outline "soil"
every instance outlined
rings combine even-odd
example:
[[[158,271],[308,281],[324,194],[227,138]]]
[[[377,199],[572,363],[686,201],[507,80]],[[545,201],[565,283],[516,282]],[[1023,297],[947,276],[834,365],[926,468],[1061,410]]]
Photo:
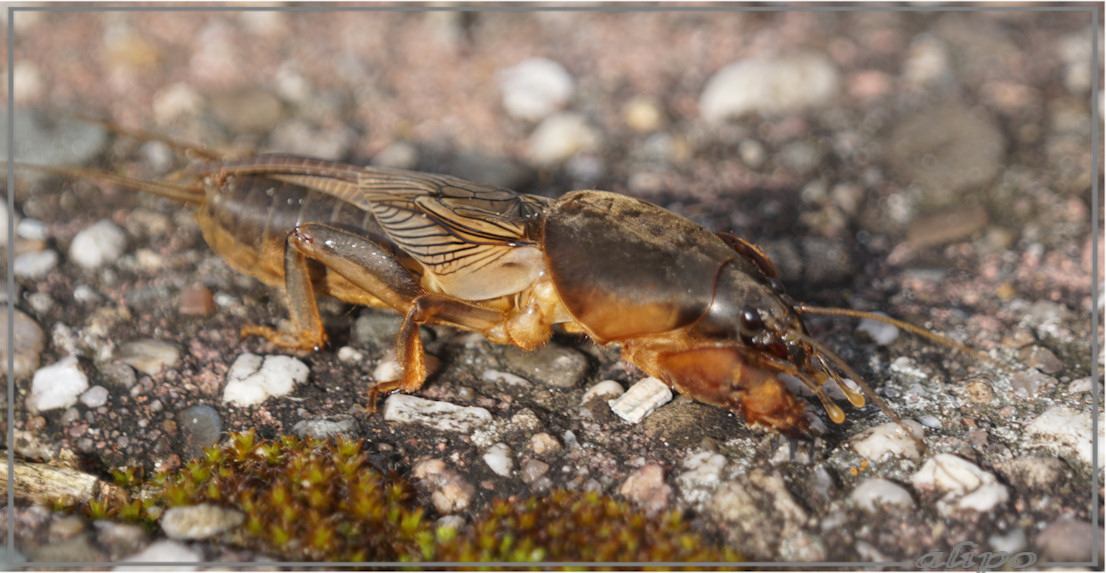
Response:
[[[793,447],[772,432],[746,426],[739,414],[679,396],[636,425],[617,418],[603,399],[583,400],[585,391],[606,379],[627,388],[645,375],[580,334],[557,333],[548,349],[531,356],[446,327],[423,328],[428,351],[441,365],[418,396],[488,410],[499,424],[535,415],[538,426],[486,437],[391,422],[364,410],[366,391],[391,350],[397,314],[327,301],[320,305],[332,346],[300,357],[311,373],[292,393],[249,408],[223,403],[226,373],[239,354],[286,354],[266,340],[238,336],[244,324],[276,325],[287,316],[281,293],[235,271],[209,249],[186,207],[114,187],[53,177],[23,182],[14,190],[16,215],[45,224],[46,241],[18,240],[18,249],[55,249],[61,262],[39,279],[19,277],[15,307],[31,316],[46,335],[42,366],[76,352],[90,385],[108,388],[107,404],[31,412],[25,407],[32,377],[16,378],[13,430],[20,459],[75,458],[77,467],[100,476],[120,467],[171,468],[193,456],[212,434],[183,429],[182,412],[199,405],[212,406],[223,433],[253,429],[266,438],[289,433],[301,421],[337,420],[403,474],[425,459],[441,459],[476,489],[461,518],[469,520],[496,497],[540,495],[549,488],[596,489],[646,507],[685,511],[707,536],[757,561],[914,563],[921,555],[973,540],[984,551],[1030,552],[1042,560],[1065,561],[1065,540],[1045,533],[1071,521],[1100,536],[1102,476],[1093,477],[1085,434],[1035,432],[1034,420],[1058,406],[1101,421],[1101,325],[1090,323],[1093,304],[1092,225],[1101,227],[1102,211],[1092,212],[1093,156],[1091,76],[1091,40],[1101,27],[1084,5],[1070,11],[705,11],[700,9],[511,11],[338,10],[15,11],[15,97],[18,113],[41,119],[44,145],[16,150],[25,161],[87,167],[159,179],[181,163],[170,147],[112,133],[85,148],[79,113],[220,150],[297,152],[361,164],[394,162],[554,198],[575,189],[605,189],[654,202],[714,231],[731,232],[763,247],[795,300],[886,313],[961,341],[1007,365],[1004,369],[908,335],[880,345],[851,319],[810,315],[806,321],[813,336],[858,370],[900,417],[924,425],[928,453],[865,459],[854,447],[865,432],[890,420],[875,407],[845,408],[847,421],[837,426],[808,395],[822,437]],[[816,53],[838,74],[835,95],[797,107],[708,120],[699,113],[704,84],[730,62]],[[496,74],[534,56],[558,61],[575,81],[571,97],[559,106],[583,117],[592,141],[560,161],[538,159],[531,139],[540,122],[509,115]],[[940,453],[955,454],[1007,489],[1009,498],[975,511],[913,480],[925,462]],[[68,256],[74,235],[104,218],[125,230],[128,244],[117,262],[84,269]],[[111,357],[121,343],[151,337],[178,345],[180,359],[153,375],[123,367]],[[21,502],[14,557],[40,562],[46,523],[61,518]],[[909,492],[909,505],[864,510],[854,494],[874,486],[870,478],[886,479]],[[211,561],[264,558],[200,540],[188,544]],[[516,470],[497,475],[482,459],[494,441],[507,444]],[[643,468],[655,465],[670,489],[623,487]],[[197,284],[212,292],[214,313],[181,298]],[[544,479],[522,479],[518,469],[534,459],[549,465]],[[561,444],[557,451],[535,454],[531,439],[544,431]],[[747,510],[719,509],[739,491]],[[523,377],[527,385],[496,380],[499,371]],[[584,368],[548,374],[565,360]]]

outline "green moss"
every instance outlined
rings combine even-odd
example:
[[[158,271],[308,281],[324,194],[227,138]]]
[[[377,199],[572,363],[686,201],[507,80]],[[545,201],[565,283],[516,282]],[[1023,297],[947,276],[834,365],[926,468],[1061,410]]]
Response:
[[[220,541],[254,549],[290,561],[501,561],[524,562],[553,561],[736,561],[740,557],[729,549],[712,546],[690,530],[678,513],[652,517],[606,495],[554,491],[540,498],[499,500],[462,531],[437,526],[416,503],[413,487],[397,476],[382,474],[370,465],[358,442],[342,438],[326,441],[285,436],[277,440],[259,441],[252,432],[232,435],[225,445],[208,449],[204,456],[171,473],[160,472],[145,480],[129,469],[112,473],[125,495],[89,502],[77,508],[93,519],[111,518],[140,523],[154,531],[165,508],[209,502],[241,510],[246,517],[243,527],[224,535]]]
[[[499,499],[476,521],[460,535],[447,540],[439,533],[440,546],[436,559],[447,561],[507,561],[650,562],[739,561],[741,556],[727,548],[713,546],[691,531],[678,513],[651,516],[613,498],[595,493],[583,493],[555,490],[545,496],[519,500]]]

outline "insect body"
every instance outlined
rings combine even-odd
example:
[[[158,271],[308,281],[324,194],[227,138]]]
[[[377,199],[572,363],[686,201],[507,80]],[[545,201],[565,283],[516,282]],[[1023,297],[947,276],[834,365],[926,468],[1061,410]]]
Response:
[[[419,324],[441,324],[479,332],[492,341],[533,350],[549,340],[554,326],[586,334],[599,344],[619,344],[624,358],[693,399],[742,412],[747,422],[797,437],[808,433],[804,404],[789,391],[780,376],[792,375],[818,396],[835,423],[846,417],[822,387],[834,380],[854,406],[864,405],[864,397],[844,384],[841,372],[852,378],[891,418],[898,419],[842,360],[810,338],[800,316],[805,313],[867,316],[907,328],[939,342],[972,352],[949,340],[895,320],[844,309],[827,309],[795,303],[782,289],[771,261],[755,246],[727,234],[716,234],[672,212],[630,197],[599,191],[575,191],[553,200],[437,175],[364,167],[286,154],[202,161],[163,183],[80,169],[49,168],[45,170],[104,180],[192,204],[206,241],[231,267],[284,290],[293,327],[291,333],[256,324],[244,327],[243,334],[264,336],[281,347],[310,350],[325,346],[326,338],[315,301],[321,293],[355,304],[391,308],[404,315],[396,346],[403,374],[369,389],[370,409],[380,393],[418,391],[427,377]]]

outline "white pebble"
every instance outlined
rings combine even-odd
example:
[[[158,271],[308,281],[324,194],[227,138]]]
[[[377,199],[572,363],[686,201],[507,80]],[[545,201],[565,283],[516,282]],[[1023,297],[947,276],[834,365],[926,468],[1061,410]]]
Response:
[[[167,509],[160,519],[159,524],[164,532],[172,539],[205,539],[241,525],[244,520],[242,512],[212,504],[199,504],[188,506],[178,506]]]
[[[224,402],[242,406],[253,406],[261,403],[270,397],[278,397],[290,393],[295,385],[307,380],[309,369],[303,362],[289,356],[271,355],[263,357],[248,352],[239,356],[232,365],[227,375],[227,384],[224,390],[223,398]]]
[[[487,409],[478,407],[464,407],[447,402],[430,400],[405,394],[393,394],[386,399],[382,414],[386,421],[406,423],[415,423],[445,432],[460,433],[469,433],[492,422],[492,415]]]
[[[670,388],[660,380],[653,377],[648,377],[641,380],[632,386],[621,396],[608,402],[613,412],[628,422],[637,424],[658,407],[672,400],[673,394]]]
[[[906,489],[891,481],[879,478],[866,479],[850,493],[849,498],[862,510],[869,513],[875,513],[882,509],[908,509],[914,506],[914,500]]]
[[[105,405],[110,394],[105,387],[96,384],[80,395],[79,400],[86,406],[90,408],[96,408]]]
[[[770,58],[754,58],[735,62],[721,69],[707,81],[700,98],[700,115],[704,120],[713,123],[748,113],[785,113],[813,105],[829,103],[838,93],[840,81],[838,72],[834,66],[824,55],[810,53]]]
[[[123,254],[126,246],[126,236],[123,230],[109,220],[101,220],[91,226],[77,233],[70,245],[69,252],[69,257],[80,266],[90,269],[113,263]]]
[[[491,468],[494,473],[503,477],[510,477],[513,469],[513,461],[511,457],[511,449],[504,443],[500,442],[492,446],[482,457],[486,464]]]
[[[591,151],[597,148],[599,143],[599,135],[581,114],[562,112],[548,117],[537,127],[528,140],[529,155],[538,164],[555,164],[566,160],[581,151]]]
[[[983,470],[971,462],[950,454],[938,454],[926,461],[919,471],[911,476],[911,482],[918,491],[935,490],[946,494],[938,503],[938,511],[944,515],[949,515],[960,510],[968,510],[982,512],[988,511],[1009,499],[1008,489],[999,483],[993,474]]]
[[[508,114],[514,117],[527,120],[537,121],[562,108],[571,96],[574,88],[574,79],[560,63],[544,58],[531,58],[496,74],[496,79],[503,96],[503,105]]]
[[[127,364],[146,374],[153,375],[159,373],[162,369],[173,365],[179,360],[180,350],[173,344],[155,339],[141,339],[126,343],[117,348],[113,355],[114,360]]]
[[[894,342],[899,336],[899,329],[893,325],[867,318],[861,320],[856,331],[867,333],[879,346],[887,346]]]
[[[26,218],[19,221],[16,227],[16,232],[19,237],[30,240],[36,240],[43,241],[48,238],[47,226],[44,222],[34,219]]]
[[[921,439],[924,435],[923,425],[911,420],[903,422],[910,428],[913,436],[908,435],[898,422],[889,422],[866,431],[851,440],[852,448],[860,455],[871,461],[879,461],[886,456],[904,457],[917,460],[921,455],[917,439]]]
[[[603,397],[616,398],[622,395],[625,391],[621,385],[617,381],[611,380],[603,380],[587,390],[581,399],[581,403],[586,403],[595,398]]]
[[[343,346],[338,349],[337,356],[342,362],[354,364],[361,363],[365,360],[365,356],[364,352],[349,346]]]
[[[123,560],[125,562],[156,563],[185,563],[200,562],[203,558],[202,554],[176,541],[164,540],[154,542],[141,551]],[[186,567],[178,565],[170,569],[175,571],[190,570],[196,570],[198,567]],[[120,566],[113,569],[117,571],[131,572],[136,568],[129,566]],[[145,568],[149,570],[159,570],[156,568]]]
[[[696,504],[704,503],[712,497],[714,490],[719,486],[721,473],[727,462],[725,457],[720,454],[707,451],[698,451],[688,455],[681,461],[681,465],[686,471],[676,476],[675,482],[679,489],[681,496],[686,499],[689,503]]]
[[[1030,422],[1026,427],[1026,435],[1035,436],[1038,443],[1063,452],[1072,452],[1081,460],[1090,466],[1092,459],[1092,422],[1090,414],[1065,406],[1054,406]],[[1101,412],[1099,416],[1098,457],[1100,464],[1106,457],[1106,430],[1104,424],[1105,420]]]
[[[89,388],[88,378],[79,368],[76,356],[69,356],[53,364],[39,369],[34,373],[31,391],[26,400],[27,407],[33,411],[42,411],[73,406],[77,401],[79,395]]]
[[[28,252],[17,255],[13,261],[13,269],[14,273],[17,277],[34,279],[40,279],[57,266],[59,258],[57,252],[53,250],[47,249],[45,250]]]

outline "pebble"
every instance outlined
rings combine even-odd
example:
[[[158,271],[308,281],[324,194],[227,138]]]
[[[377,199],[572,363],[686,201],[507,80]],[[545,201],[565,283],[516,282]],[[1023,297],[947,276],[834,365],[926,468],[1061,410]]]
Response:
[[[687,455],[681,462],[681,466],[686,470],[675,478],[675,482],[679,489],[681,496],[690,503],[695,504],[704,503],[710,499],[719,482],[721,473],[727,462],[725,457],[720,454],[707,451],[698,451]]]
[[[389,145],[374,155],[370,161],[373,166],[398,169],[405,169],[409,170],[414,169],[418,166],[419,158],[419,151],[413,144],[400,141]]]
[[[173,366],[180,359],[180,351],[178,347],[171,343],[155,339],[140,339],[123,344],[116,349],[113,355],[115,361],[130,365],[141,372],[152,376],[157,374],[165,368]]]
[[[862,482],[850,493],[849,497],[859,508],[868,513],[877,513],[884,510],[910,510],[914,505],[914,500],[906,489],[891,481],[880,478],[871,478]]]
[[[900,332],[898,328],[890,324],[868,318],[864,318],[860,322],[856,330],[868,334],[877,345],[886,347],[898,339]],[[885,316],[883,313],[876,313]]]
[[[952,75],[948,46],[942,41],[934,36],[927,34],[920,34],[912,40],[902,67],[901,76],[908,86],[923,87],[950,79]]]
[[[203,561],[203,555],[198,550],[194,550],[177,541],[163,540],[154,542],[141,551],[123,560],[125,562],[156,563],[176,563],[180,564],[198,562]],[[118,566],[112,570],[126,572],[130,572],[136,570],[131,566]],[[199,567],[192,567],[177,565],[174,570],[195,570]]]
[[[197,404],[181,411],[176,415],[182,448],[182,453],[188,459],[201,457],[204,453],[204,449],[217,444],[222,431],[222,419],[220,413],[212,406],[205,404]]]
[[[113,263],[121,257],[125,250],[126,244],[126,236],[123,230],[109,220],[101,220],[90,226],[78,232],[71,242],[69,250],[69,258],[74,262],[87,269],[93,269]]]
[[[212,504],[199,504],[188,506],[178,506],[167,509],[160,519],[159,523],[163,531],[172,539],[205,539],[237,527],[243,523],[245,517],[242,512]]]
[[[942,203],[962,199],[962,194],[984,187],[998,175],[1003,166],[1006,144],[1001,129],[992,118],[977,110],[951,105],[920,111],[902,120],[893,130],[886,145],[888,159],[893,169],[906,182],[914,181],[926,188],[932,196]],[[980,217],[978,209],[972,209],[973,216],[967,221],[974,221]],[[978,226],[978,221],[968,224]]]
[[[358,428],[357,422],[352,416],[344,415],[299,421],[292,427],[292,433],[302,438],[313,438],[323,440],[341,436],[355,436]]]
[[[514,347],[507,347],[504,352],[505,362],[509,369],[520,374],[528,380],[559,388],[572,388],[577,386],[587,373],[588,367],[587,358],[577,350],[552,344],[548,344],[537,350],[527,351]]]
[[[214,312],[215,308],[214,296],[211,290],[206,286],[200,283],[185,286],[180,293],[180,301],[178,309],[181,315],[198,316],[209,316]]]
[[[888,422],[868,430],[851,439],[852,448],[860,455],[871,461],[881,461],[885,456],[904,457],[911,459],[918,459],[921,455],[918,442],[906,433],[900,424],[896,422]],[[908,419],[905,423],[910,428],[915,438],[921,439],[924,435],[923,425]]]
[[[1041,388],[1055,386],[1058,380],[1035,369],[1021,370],[1010,377],[1010,384],[1015,393],[1023,398],[1033,398],[1037,396]]]
[[[98,520],[92,523],[96,533],[96,539],[99,544],[107,548],[114,561],[114,556],[131,554],[147,543],[148,536],[141,526],[135,524],[123,523],[107,520]]]
[[[1095,527],[1089,522],[1076,520],[1069,517],[1063,517],[1047,525],[1037,536],[1034,545],[1040,550],[1042,559],[1055,562],[1090,562],[1093,558],[1091,541],[1093,537],[1103,539],[1103,527]],[[1098,558],[1102,559],[1102,545],[1100,540]]]
[[[585,404],[593,399],[600,398],[616,398],[622,395],[625,391],[619,382],[612,380],[604,380],[589,388],[584,394],[580,403]]]
[[[989,537],[987,541],[991,548],[997,552],[1004,552],[1008,554],[1012,554],[1020,552],[1028,547],[1028,543],[1025,530],[1019,527],[1011,530],[1004,535],[1000,534],[996,534]]]
[[[26,400],[27,408],[34,412],[38,412],[52,409],[67,408],[77,403],[78,396],[89,388],[88,377],[79,369],[77,356],[68,356],[55,363],[37,370],[33,375],[31,391]]]
[[[764,162],[767,157],[767,153],[763,145],[759,141],[746,139],[742,141],[738,146],[738,154],[744,164],[753,169],[759,168]]]
[[[511,449],[504,443],[500,442],[495,444],[491,447],[483,454],[482,458],[487,465],[491,468],[493,472],[502,477],[510,477],[514,467],[514,463],[511,457]]]
[[[541,456],[549,453],[553,453],[561,449],[561,445],[556,438],[546,432],[540,432],[531,436],[530,446],[535,455]]]
[[[32,279],[38,279],[43,277],[57,266],[59,259],[58,253],[52,249],[39,250],[20,254],[15,256],[13,260],[13,273],[18,277]]]
[[[19,237],[30,240],[39,241],[46,241],[49,237],[48,228],[47,224],[36,219],[25,218],[18,221],[16,228],[16,232]],[[6,235],[2,241],[6,243]],[[6,205],[4,210],[6,211]]]
[[[533,484],[547,473],[550,468],[550,465],[539,460],[530,459],[523,462],[520,472],[520,477],[524,484]]]
[[[170,125],[179,118],[183,117],[196,116],[203,109],[204,103],[203,97],[184,82],[170,84],[154,93],[152,107],[156,125]]]
[[[806,53],[766,58],[751,58],[733,63],[716,72],[706,83],[699,101],[700,116],[710,124],[717,124],[730,117],[737,117],[749,113],[773,114],[791,112],[805,107],[830,104],[839,91],[840,79],[838,71],[826,57],[818,54]]]
[[[632,129],[641,133],[653,132],[663,127],[665,120],[664,113],[659,103],[653,98],[645,96],[636,96],[625,104],[622,110],[623,117],[627,125]]]
[[[1022,364],[1035,368],[1046,374],[1054,375],[1063,370],[1063,364],[1050,349],[1040,346],[1036,345],[1024,348],[1019,353],[1019,359]]]
[[[1059,458],[1047,456],[1027,456],[997,463],[996,468],[1006,477],[1008,482],[1020,489],[1048,491],[1057,486],[1064,479],[1067,472],[1067,465]]]
[[[1026,435],[1035,437],[1037,444],[1047,446],[1061,452],[1073,452],[1077,458],[1089,466],[1092,462],[1092,422],[1090,414],[1065,406],[1054,406],[1030,422],[1025,429]],[[1106,458],[1106,432],[1104,415],[1100,413],[1098,423],[1097,456],[1100,461]]]
[[[1073,394],[1086,393],[1092,392],[1095,386],[1094,379],[1089,376],[1073,380],[1067,387],[1068,392]],[[1102,384],[1101,381],[1098,385],[1098,391],[1102,393]]]
[[[531,58],[496,74],[496,80],[502,93],[503,106],[511,117],[532,121],[537,121],[563,108],[572,95],[575,85],[574,79],[560,63],[544,58]]]
[[[223,402],[245,407],[260,404],[270,397],[283,396],[291,392],[296,385],[306,381],[310,370],[302,361],[288,356],[270,355],[263,357],[250,353],[246,353],[239,356],[232,365],[227,374],[227,382],[223,395]]]
[[[633,424],[639,423],[654,410],[672,400],[673,394],[670,388],[660,380],[652,377],[647,377],[637,382],[619,397],[608,401],[612,411],[621,418]]]
[[[104,387],[96,384],[80,395],[79,401],[89,408],[97,408],[106,404],[109,396],[108,390]]]
[[[210,99],[209,108],[221,124],[225,125],[231,133],[262,133],[272,131],[280,119],[283,112],[283,103],[276,96],[261,88],[249,88],[215,94]]]
[[[639,468],[630,474],[620,487],[619,493],[624,497],[648,513],[659,513],[668,507],[673,489],[664,481],[664,469],[658,464],[652,463]]]
[[[12,135],[19,144],[17,160],[31,160],[35,163],[47,165],[84,165],[104,149],[108,137],[105,129],[93,123],[79,120],[72,116],[67,117],[63,114],[46,114],[28,109],[15,109]],[[0,118],[0,132],[8,133],[8,119],[6,115]],[[0,141],[0,157],[7,157],[7,137]],[[64,146],[57,143],[65,142]]]
[[[463,407],[447,402],[430,400],[406,394],[393,394],[386,399],[383,410],[384,420],[403,423],[414,423],[444,432],[468,434],[476,429],[492,422],[493,417],[487,409],[479,407]]]
[[[971,462],[950,454],[938,454],[925,462],[920,470],[911,476],[912,485],[916,490],[923,491],[935,490],[946,493],[937,503],[938,511],[943,515],[949,515],[961,510],[984,512],[989,511],[1010,498],[1008,488],[998,482],[994,475],[983,470]]]
[[[7,373],[9,351],[13,354],[13,370],[15,378],[20,379],[27,377],[38,368],[43,350],[45,346],[45,334],[39,325],[28,315],[18,310],[13,314],[14,341],[9,343],[7,326],[9,309],[8,305],[3,305],[0,309],[0,363],[0,373]]]
[[[476,489],[457,472],[448,467],[446,463],[439,459],[425,459],[415,464],[412,470],[412,477],[425,483],[431,491],[431,500],[437,511],[442,514],[450,514],[468,509]]]
[[[545,118],[529,137],[527,144],[530,158],[536,163],[546,165],[561,163],[578,153],[594,151],[599,147],[600,139],[599,133],[591,126],[582,114],[567,112],[561,112]]]

